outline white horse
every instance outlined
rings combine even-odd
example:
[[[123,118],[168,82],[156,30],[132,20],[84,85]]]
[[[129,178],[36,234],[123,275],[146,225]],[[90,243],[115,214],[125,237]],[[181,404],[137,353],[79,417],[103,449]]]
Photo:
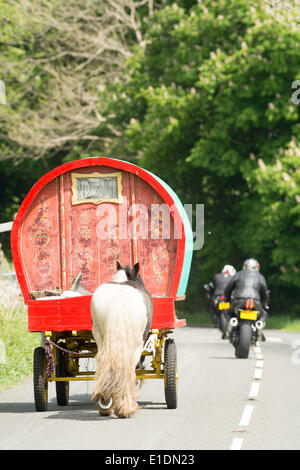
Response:
[[[92,332],[98,348],[96,357],[97,367],[95,385],[92,399],[96,402],[100,415],[109,415],[114,412],[117,416],[126,418],[133,416],[138,409],[136,398],[136,378],[135,369],[140,359],[144,344],[148,336],[152,320],[153,308],[151,295],[145,288],[139,273],[139,263],[135,264],[133,268],[123,267],[117,262],[117,271],[113,278],[112,282],[102,284],[96,289],[91,302],[91,310],[93,326]]]

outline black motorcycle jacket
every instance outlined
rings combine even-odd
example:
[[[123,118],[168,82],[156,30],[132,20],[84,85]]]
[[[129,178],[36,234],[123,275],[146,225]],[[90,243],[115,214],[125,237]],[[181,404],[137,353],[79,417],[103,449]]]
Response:
[[[266,281],[263,275],[257,271],[251,270],[243,270],[236,273],[235,277],[232,277],[226,286],[225,291],[225,297],[226,301],[230,301],[231,295],[234,290],[235,299],[243,298],[247,299],[251,299],[261,301],[264,306],[268,303],[269,297],[269,293]]]
[[[212,283],[214,287],[213,291],[212,292],[212,296],[224,296],[224,294],[225,288],[229,280],[232,279],[232,276],[228,274],[222,273],[215,275],[213,280]]]

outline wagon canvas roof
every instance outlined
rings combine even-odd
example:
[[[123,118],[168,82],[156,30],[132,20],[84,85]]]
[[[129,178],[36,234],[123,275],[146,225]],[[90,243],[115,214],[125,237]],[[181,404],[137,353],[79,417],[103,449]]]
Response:
[[[25,301],[30,300],[30,292],[35,289],[53,288],[57,287],[68,288],[72,278],[79,270],[83,271],[87,289],[93,291],[99,282],[107,282],[111,269],[115,269],[115,260],[120,252],[129,263],[138,260],[144,267],[144,275],[153,296],[178,298],[184,296],[191,266],[193,246],[193,235],[187,215],[181,202],[169,185],[152,173],[126,161],[103,157],[93,157],[67,163],[51,171],[42,177],[34,186],[23,201],[13,225],[11,239],[14,264]],[[149,207],[154,202],[167,204],[173,217],[173,233],[177,230],[181,235],[178,239],[164,240],[146,241],[138,232],[130,248],[126,244],[126,240],[112,241],[106,244],[97,242],[95,216],[100,214],[101,210],[110,206],[117,208],[119,214],[128,209],[126,205],[127,195],[131,202],[141,203]],[[92,193],[97,190],[107,192],[105,204],[98,204]]]

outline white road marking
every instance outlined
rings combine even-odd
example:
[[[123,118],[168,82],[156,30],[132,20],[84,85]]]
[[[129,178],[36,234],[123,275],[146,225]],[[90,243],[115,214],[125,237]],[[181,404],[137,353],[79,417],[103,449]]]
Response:
[[[254,380],[260,380],[262,377],[263,368],[264,364],[264,357],[260,346],[255,346],[254,349],[256,360],[256,367],[254,373]],[[239,427],[246,427],[249,425],[252,415],[254,409],[254,405],[246,405],[245,407],[239,423]],[[260,382],[252,382],[250,391],[248,396],[248,400],[254,400],[257,398],[260,387]],[[243,444],[244,438],[234,438],[232,442],[230,450],[241,450]]]
[[[259,369],[255,369],[254,374],[254,379],[258,380],[262,379],[262,372],[263,372],[261,368]]]
[[[253,400],[257,398],[258,392],[259,392],[260,384],[259,382],[253,382],[251,386],[251,387],[248,398],[249,400]]]
[[[249,425],[254,408],[254,406],[252,405],[246,405],[241,418],[239,424],[240,427],[244,427]]]
[[[232,444],[230,450],[241,450],[243,443],[244,439],[242,438],[234,438],[232,442]]]

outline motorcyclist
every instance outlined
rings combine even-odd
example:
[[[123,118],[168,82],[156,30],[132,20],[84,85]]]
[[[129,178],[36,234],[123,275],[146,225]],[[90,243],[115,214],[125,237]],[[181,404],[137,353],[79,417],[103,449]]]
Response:
[[[225,288],[224,297],[225,295],[225,301],[230,301],[234,290],[234,298],[231,302],[230,308],[226,312],[227,321],[232,317],[237,309],[244,306],[247,299],[254,300],[256,309],[260,312],[260,320],[266,323],[268,315],[266,308],[268,308],[269,292],[265,278],[260,272],[260,265],[258,261],[252,258],[246,259],[243,264],[243,269],[235,274],[235,276],[230,279]]]
[[[213,279],[210,283],[204,286],[209,293],[210,303],[210,314],[215,327],[218,323],[218,315],[219,313],[218,308],[218,304],[221,297],[224,297],[225,288],[229,280],[235,275],[236,271],[234,267],[230,265],[225,265],[220,273],[216,274]]]

